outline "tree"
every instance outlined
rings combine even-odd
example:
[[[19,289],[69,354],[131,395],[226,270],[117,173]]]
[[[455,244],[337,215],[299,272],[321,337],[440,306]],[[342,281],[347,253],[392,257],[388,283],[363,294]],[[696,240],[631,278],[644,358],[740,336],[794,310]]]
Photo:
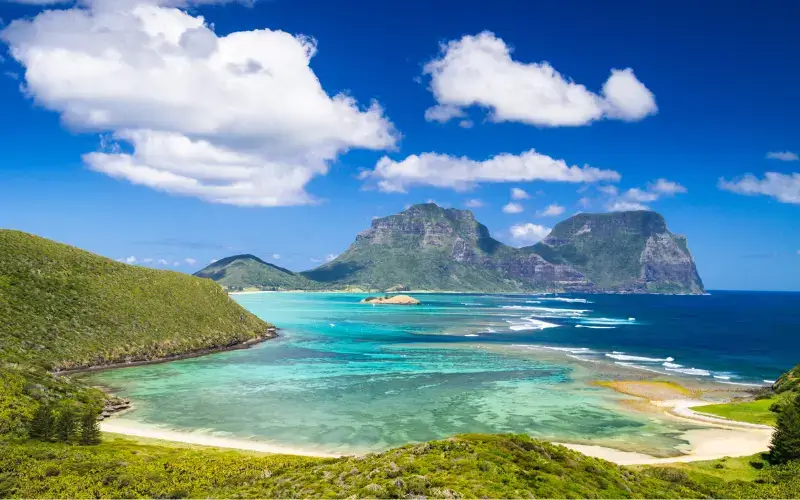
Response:
[[[31,437],[45,441],[51,440],[54,433],[54,421],[52,409],[49,403],[43,402],[39,406],[36,414],[31,424],[30,433]]]
[[[70,442],[76,429],[75,415],[71,406],[65,405],[60,410],[56,419],[55,430],[56,437],[59,441],[66,442]]]
[[[83,414],[81,421],[81,428],[80,443],[83,445],[95,445],[100,443],[101,439],[101,435],[97,419],[97,412],[90,408]]]
[[[800,459],[800,393],[791,401],[782,406],[782,411],[778,414],[776,428],[772,438],[768,460],[772,464],[784,464],[792,460],[796,460]]]

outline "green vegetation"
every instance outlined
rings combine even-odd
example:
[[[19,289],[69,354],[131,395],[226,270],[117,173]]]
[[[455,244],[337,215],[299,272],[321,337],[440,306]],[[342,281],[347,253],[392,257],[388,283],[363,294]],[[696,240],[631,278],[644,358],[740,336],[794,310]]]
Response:
[[[263,336],[269,326],[237,304],[215,283],[174,272],[155,270],[123,264],[68,246],[18,231],[0,230],[0,316],[3,326],[0,332],[0,355],[5,362],[30,363],[52,370],[66,369],[164,357],[208,348],[228,346]]]
[[[787,392],[800,392],[800,363],[797,366],[785,373],[780,377],[773,386],[774,392],[779,394]]]
[[[800,393],[789,402],[782,406],[777,418],[776,429],[772,437],[769,456],[768,458],[771,464],[784,464],[793,460],[800,460]]]
[[[369,456],[324,459],[227,451],[210,448],[144,444],[112,435],[99,445],[88,447],[30,441],[6,441],[0,459],[0,496],[21,498],[148,497],[168,498],[193,497],[366,498],[432,497],[437,498],[520,498],[796,498],[800,493],[800,461],[777,467],[766,465],[759,456],[656,467],[622,467],[529,437],[514,435],[463,435],[445,440],[405,446]]]
[[[760,399],[762,400],[734,402],[722,404],[715,404],[693,407],[695,411],[734,420],[757,424],[774,425],[776,420],[776,414],[770,409],[775,402],[775,399]]]
[[[169,497],[394,497],[423,496],[443,498],[476,497],[501,498],[524,497],[620,498],[625,497],[675,498],[679,497],[738,496],[721,481],[668,469],[643,469],[636,471],[584,456],[565,448],[522,436],[465,435],[447,440],[406,446],[378,454],[337,459],[319,459],[274,455],[268,456],[210,449],[195,449],[142,445],[123,439],[108,440],[101,445],[88,448],[49,443],[7,442],[0,458],[0,497]],[[715,496],[712,486],[725,492]]]
[[[105,397],[100,391],[85,387],[67,378],[50,375],[51,371],[161,358],[209,349],[221,348],[268,336],[268,325],[238,305],[214,282],[174,272],[154,270],[122,264],[75,248],[18,231],[0,230],[0,393],[0,434],[24,436],[32,432],[46,438],[53,436],[64,441],[75,438],[78,415],[101,410]]]
[[[239,291],[252,288],[260,290],[280,291],[285,290],[316,290],[325,288],[323,284],[308,279],[287,269],[266,262],[255,256],[247,254],[228,257],[217,261],[197,272],[195,276],[212,279],[229,290]]]
[[[734,420],[758,424],[775,425],[777,419],[783,408],[791,404],[800,393],[800,364],[781,376],[771,388],[767,388],[755,395],[754,400],[736,400],[728,403],[700,406],[693,408],[696,412],[706,413]]]

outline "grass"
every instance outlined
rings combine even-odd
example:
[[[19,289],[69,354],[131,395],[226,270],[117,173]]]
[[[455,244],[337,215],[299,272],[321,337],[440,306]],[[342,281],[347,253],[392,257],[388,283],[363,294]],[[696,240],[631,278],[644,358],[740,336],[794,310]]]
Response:
[[[475,497],[502,498],[534,497],[607,498],[638,497],[671,498],[708,496],[705,486],[687,481],[673,481],[651,474],[649,470],[634,471],[526,436],[465,435],[446,440],[406,446],[382,453],[336,459],[321,459],[275,455],[259,455],[213,449],[194,449],[140,444],[120,438],[92,447],[84,447],[27,441],[5,443],[0,462],[0,496],[9,498],[164,497],[240,497],[319,498],[367,497],[390,498],[420,496],[444,498]]]
[[[694,407],[693,410],[697,412],[709,414],[733,420],[756,424],[775,425],[777,414],[769,410],[771,405],[777,401],[777,398],[771,398],[752,401],[743,401],[720,404],[714,404]]]
[[[4,361],[32,363],[51,370],[76,368],[135,360],[143,360],[185,353],[200,349],[226,346],[264,335],[269,325],[248,312],[227,296],[222,288],[210,280],[196,278],[175,272],[156,270],[124,264],[75,248],[18,231],[0,230],[0,316],[3,326],[0,330],[0,355]]]
[[[406,446],[366,456],[329,459],[261,454],[146,440],[146,444],[116,435],[106,435],[103,444],[89,447],[18,440],[0,441],[0,498],[77,498],[100,497],[126,498],[141,497],[176,498],[184,497],[225,498],[277,497],[282,498],[389,498],[412,497],[455,498],[793,498],[800,495],[800,462],[784,467],[770,467],[758,456],[654,467],[647,466],[623,467],[526,436],[477,434]]]

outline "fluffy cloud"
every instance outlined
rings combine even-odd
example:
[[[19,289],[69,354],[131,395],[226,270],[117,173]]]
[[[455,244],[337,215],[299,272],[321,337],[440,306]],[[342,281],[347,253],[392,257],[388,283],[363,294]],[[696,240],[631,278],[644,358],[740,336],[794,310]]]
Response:
[[[155,260],[151,258],[143,258],[142,261],[143,263],[147,263],[148,264],[153,262]]]
[[[651,208],[641,203],[629,201],[622,199],[615,200],[611,200],[606,206],[607,210],[614,212],[617,211],[628,211],[647,210]]]
[[[166,266],[169,265],[168,261],[167,261],[164,259],[158,259],[157,264],[162,266]]]
[[[515,214],[523,212],[524,209],[522,205],[513,202],[509,202],[509,203],[504,206],[503,205],[502,211],[505,213],[511,214]]]
[[[410,186],[430,186],[460,190],[467,190],[480,183],[537,181],[584,183],[602,181],[616,181],[620,179],[620,174],[612,170],[603,170],[588,166],[570,166],[563,160],[557,160],[537,152],[533,149],[519,155],[504,153],[483,161],[477,161],[464,157],[456,157],[434,153],[424,153],[420,155],[411,155],[400,161],[395,161],[387,157],[382,157],[377,163],[374,169],[361,172],[360,179],[375,182],[380,190],[386,192],[406,192]]]
[[[562,215],[566,208],[557,204],[550,204],[544,209],[537,212],[537,216],[541,217],[556,216]]]
[[[91,0],[67,10],[47,10],[32,18],[15,20],[0,33],[15,60],[25,67],[25,89],[41,107],[60,113],[63,123],[77,131],[110,132],[97,151],[83,156],[88,168],[126,181],[175,194],[196,197],[212,202],[256,206],[296,205],[315,202],[305,188],[310,179],[327,173],[330,163],[348,149],[392,149],[398,136],[376,101],[364,108],[346,94],[328,95],[309,65],[318,48],[315,39],[270,29],[236,32],[220,37],[203,18],[169,6],[184,4],[175,0]]]
[[[184,262],[191,266],[196,264],[197,263],[196,259],[189,257],[188,257],[184,259]]]
[[[273,253],[272,256],[272,258],[276,260],[280,260],[281,259],[281,255],[276,253]]]
[[[686,193],[687,189],[683,186],[675,182],[662,178],[658,178],[655,182],[649,183],[645,189],[637,188],[631,188],[619,195],[617,188],[613,186],[608,186],[614,189],[602,189],[607,187],[605,185],[600,189],[610,197],[605,204],[608,211],[650,210],[649,206],[645,204],[656,201],[664,197],[671,197],[677,194]]]
[[[324,258],[325,262],[329,262],[333,260],[338,257],[339,254],[329,254]]]
[[[129,264],[134,264],[137,262],[137,258],[134,256],[130,256],[126,258],[123,261]]]
[[[511,189],[511,198],[515,200],[529,199],[530,195],[524,190],[520,188],[515,187]]]
[[[766,172],[763,179],[757,178],[750,173],[740,178],[729,181],[721,177],[718,184],[720,189],[740,194],[752,196],[757,195],[763,195],[771,197],[783,203],[800,204],[800,173],[785,174],[773,172]]]
[[[784,161],[798,161],[800,158],[797,153],[786,151],[782,152],[768,152],[766,156],[767,159],[772,159]]]
[[[649,189],[654,192],[659,193],[665,195],[671,195],[683,193],[687,193],[687,189],[683,186],[677,183],[663,178],[659,178],[656,182],[649,185]]]
[[[548,63],[526,63],[513,60],[511,56],[512,50],[504,41],[490,32],[486,31],[476,35],[469,35],[442,45],[439,55],[424,66],[424,74],[431,76],[430,88],[438,104],[425,112],[426,119],[442,122],[464,115],[464,108],[478,106],[489,109],[491,120],[499,122],[514,121],[539,126],[582,126],[603,118],[636,121],[656,113],[658,109],[652,92],[636,78],[632,69],[614,69],[598,94],[563,76]]]
[[[515,225],[510,228],[511,237],[516,241],[523,244],[533,244],[545,238],[550,233],[551,228],[536,224],[530,223],[525,223],[523,224]]]
[[[482,200],[478,199],[470,199],[465,202],[465,206],[469,208],[479,208],[484,206],[484,202]]]

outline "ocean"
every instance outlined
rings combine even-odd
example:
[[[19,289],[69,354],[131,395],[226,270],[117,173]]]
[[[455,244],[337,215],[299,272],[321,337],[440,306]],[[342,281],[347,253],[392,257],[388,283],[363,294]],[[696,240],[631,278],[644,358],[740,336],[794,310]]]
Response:
[[[207,433],[222,437],[257,440],[298,449],[339,453],[362,453],[461,433],[514,432],[557,441],[595,444],[662,455],[682,449],[681,434],[694,425],[629,408],[618,393],[592,384],[592,380],[641,376],[668,377],[738,389],[763,386],[800,361],[800,293],[714,292],[707,296],[418,294],[423,306],[361,305],[362,294],[324,293],[260,293],[235,295],[235,299],[254,314],[279,326],[281,336],[248,349],[162,364],[105,371],[89,375],[90,380],[133,400],[137,409],[123,418],[138,425]]]

